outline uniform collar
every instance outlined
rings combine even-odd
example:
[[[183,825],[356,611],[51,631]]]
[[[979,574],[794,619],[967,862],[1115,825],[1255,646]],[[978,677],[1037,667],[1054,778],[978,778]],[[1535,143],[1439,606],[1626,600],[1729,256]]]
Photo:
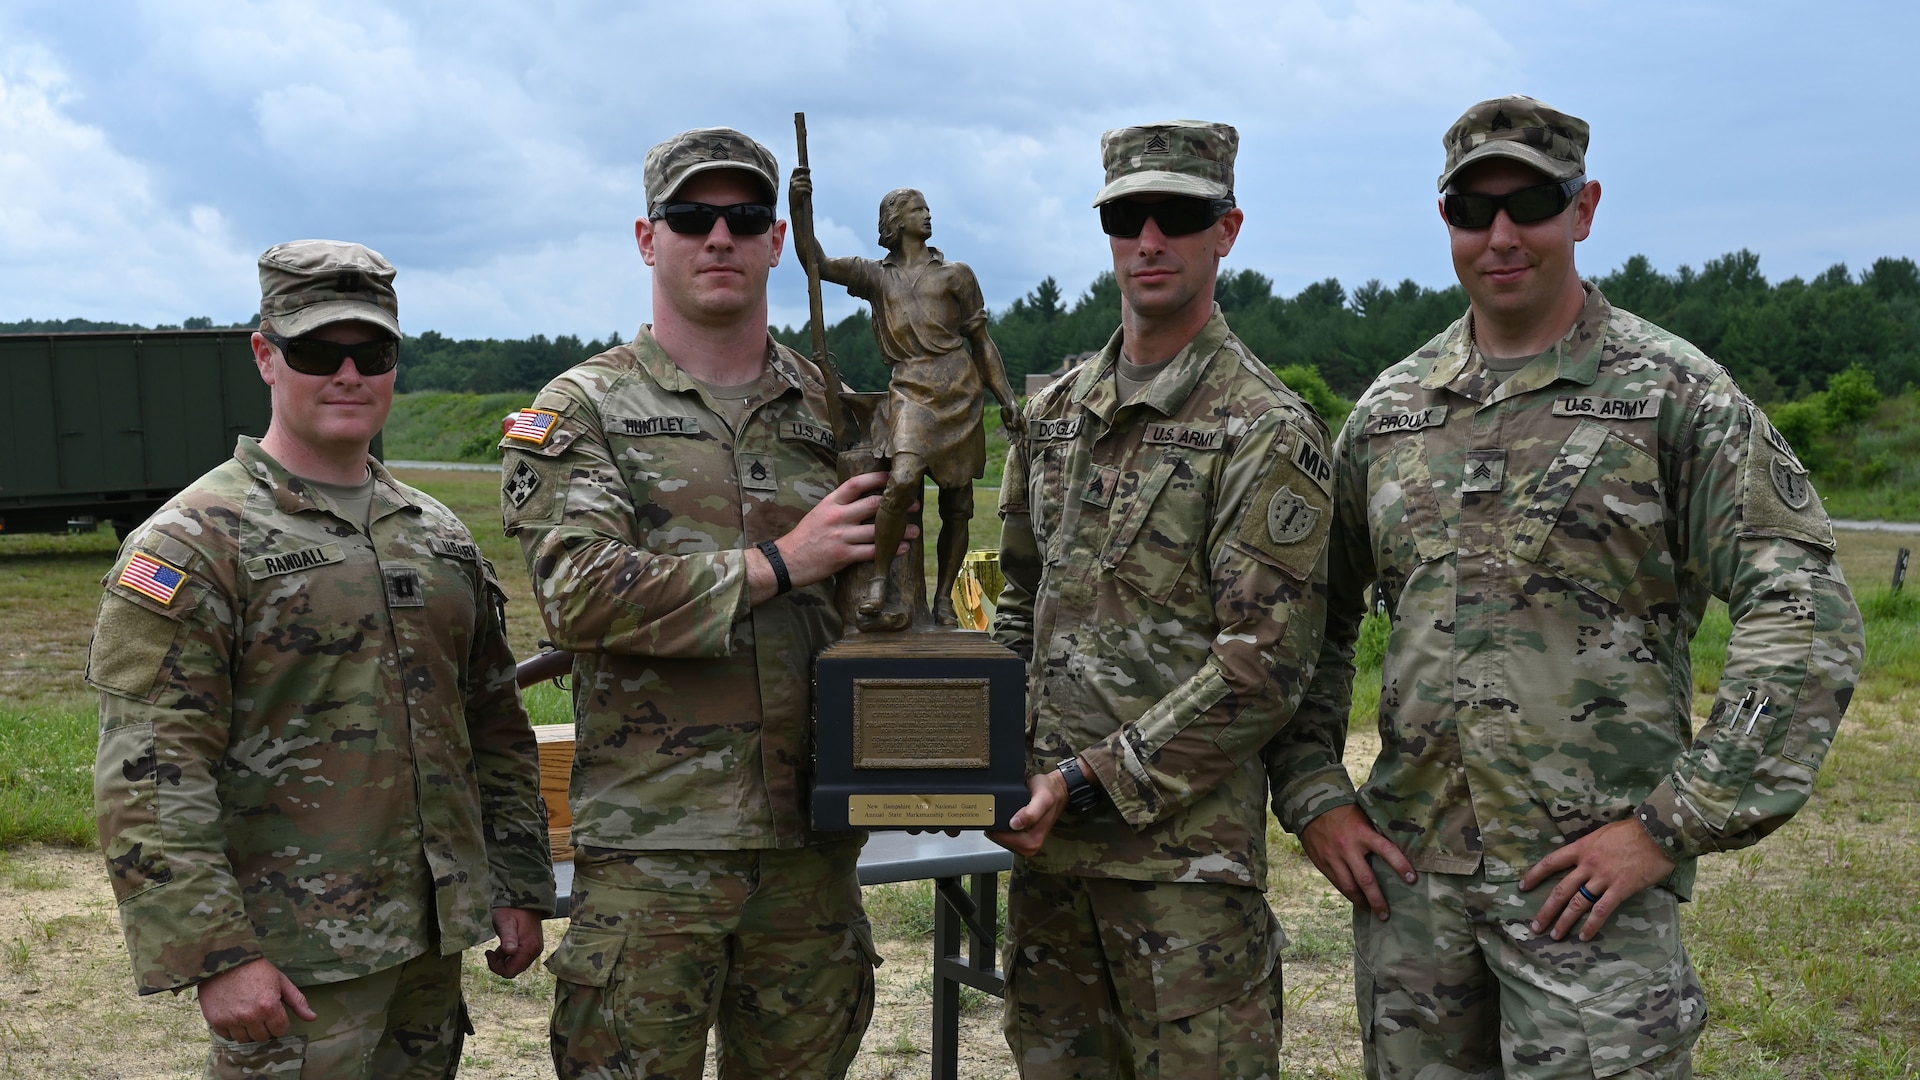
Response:
[[[294,475],[262,448],[256,438],[243,435],[237,441],[234,456],[249,473],[272,488],[277,508],[282,512],[295,513],[306,510],[319,510],[347,520],[333,501],[323,492]],[[380,461],[369,455],[368,462],[374,478],[373,501],[370,518],[376,521],[389,514],[419,505],[405,494],[405,490]]]
[[[1209,319],[1196,336],[1171,359],[1132,403],[1151,407],[1169,417],[1179,411],[1225,343],[1229,333],[1223,313],[1216,302]],[[1122,353],[1124,329],[1116,331],[1102,350],[1084,366],[1071,398],[1109,424],[1119,407],[1116,380],[1111,375]]]
[[[639,330],[632,344],[638,366],[656,383],[664,389],[675,392],[701,393],[699,385],[672,361],[652,333],[650,324],[645,324]],[[772,400],[791,390],[804,392],[803,376],[783,353],[769,331],[766,341],[767,353],[767,370],[762,372],[762,400]]]
[[[1471,311],[1453,324],[1442,342],[1437,360],[1420,385],[1430,391],[1444,387],[1472,400],[1483,401],[1538,389],[1562,380],[1590,386],[1597,378],[1605,333],[1611,317],[1611,305],[1594,283],[1581,281],[1586,295],[1585,306],[1573,326],[1551,351],[1498,385],[1476,352],[1470,332],[1472,321]]]

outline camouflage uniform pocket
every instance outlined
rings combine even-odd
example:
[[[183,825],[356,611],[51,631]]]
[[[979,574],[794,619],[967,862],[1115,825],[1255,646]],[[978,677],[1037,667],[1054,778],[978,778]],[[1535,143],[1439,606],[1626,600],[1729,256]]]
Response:
[[[209,1060],[208,1075],[219,1080],[242,1080],[259,1077],[281,1077],[298,1078],[303,1070],[308,1039],[301,1035],[289,1035],[258,1042],[235,1042],[213,1033]]]
[[[559,981],[582,986],[605,987],[609,985],[624,952],[626,936],[624,929],[581,926],[577,924],[569,928],[561,944],[547,959],[545,966]]]
[[[1518,556],[1545,566],[1554,574],[1617,604],[1638,575],[1639,567],[1664,530],[1667,510],[1656,460],[1595,421],[1581,421],[1562,446],[1558,455],[1524,501],[1512,526],[1509,548]]]
[[[1373,462],[1368,480],[1369,534],[1380,548],[1375,554],[1382,566],[1400,570],[1403,575],[1420,563],[1444,558],[1457,549],[1458,542],[1442,510],[1431,469],[1424,437],[1413,436],[1401,438],[1391,452]]]
[[[1194,487],[1192,468],[1182,460],[1170,457],[1154,466],[1131,497],[1119,496],[1114,512],[1115,527],[1102,563],[1104,569],[1154,603],[1167,604],[1191,560],[1208,517],[1203,495]]]
[[[1683,949],[1669,962],[1640,979],[1619,988],[1594,995],[1580,1004],[1580,1022],[1588,1042],[1588,1058],[1597,1080],[1649,1064],[1691,1047],[1706,1019],[1705,993]],[[1672,1075],[1688,1075],[1682,1069]],[[1652,1075],[1669,1075],[1660,1070]]]
[[[1153,996],[1156,1021],[1166,1023],[1191,1017],[1237,999],[1259,986],[1273,971],[1286,937],[1262,899],[1255,917],[1212,938],[1152,957]]]

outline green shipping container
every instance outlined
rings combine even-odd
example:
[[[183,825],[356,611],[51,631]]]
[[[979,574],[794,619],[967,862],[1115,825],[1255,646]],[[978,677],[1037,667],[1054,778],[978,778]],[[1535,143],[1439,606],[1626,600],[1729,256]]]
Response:
[[[264,435],[270,416],[269,389],[258,376],[250,346],[251,331],[230,329],[0,335],[0,394],[9,422],[0,428],[0,533],[84,530],[108,520],[122,536],[185,486],[230,456],[238,435]]]

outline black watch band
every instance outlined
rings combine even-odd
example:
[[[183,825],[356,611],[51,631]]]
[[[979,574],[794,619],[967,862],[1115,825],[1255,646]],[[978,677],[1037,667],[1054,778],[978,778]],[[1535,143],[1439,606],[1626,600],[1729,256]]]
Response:
[[[777,585],[776,596],[790,592],[793,587],[789,572],[775,541],[768,540],[760,542],[756,545],[766,558],[775,576]]]
[[[1077,812],[1083,812],[1093,807],[1098,800],[1099,791],[1085,775],[1080,767],[1076,756],[1064,759],[1057,764],[1056,769],[1067,783],[1070,808]]]

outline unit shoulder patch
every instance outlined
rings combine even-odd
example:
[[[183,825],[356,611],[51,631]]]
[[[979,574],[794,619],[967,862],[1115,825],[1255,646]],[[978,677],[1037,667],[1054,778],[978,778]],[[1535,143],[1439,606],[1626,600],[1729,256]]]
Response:
[[[1288,435],[1291,445],[1289,459],[1296,469],[1319,487],[1323,495],[1331,496],[1333,480],[1331,462],[1327,455],[1304,434],[1296,429]]]
[[[1299,581],[1309,578],[1319,560],[1331,525],[1331,467],[1324,453],[1298,430],[1288,429],[1277,435],[1275,451],[1267,460],[1265,477],[1240,510],[1240,519],[1233,537],[1234,546]],[[1323,468],[1326,481],[1319,479]]]

